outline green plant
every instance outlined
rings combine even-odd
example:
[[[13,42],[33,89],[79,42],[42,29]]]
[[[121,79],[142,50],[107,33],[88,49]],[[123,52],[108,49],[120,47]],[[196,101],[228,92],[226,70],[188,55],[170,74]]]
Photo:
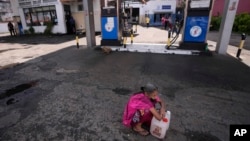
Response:
[[[35,30],[32,26],[29,28],[29,32],[32,34],[36,33],[35,32]]]
[[[250,33],[250,14],[246,13],[244,13],[237,15],[235,18],[233,27],[233,31],[235,32],[239,32]]]
[[[54,26],[52,22],[48,22],[46,25],[46,27],[44,31],[44,34],[47,35],[51,35],[52,34],[52,30]]]
[[[221,19],[222,19],[221,16],[215,16],[211,18],[210,26],[211,24],[210,30],[214,30],[218,31],[220,27]]]
[[[29,34],[29,30],[24,30],[24,34]]]

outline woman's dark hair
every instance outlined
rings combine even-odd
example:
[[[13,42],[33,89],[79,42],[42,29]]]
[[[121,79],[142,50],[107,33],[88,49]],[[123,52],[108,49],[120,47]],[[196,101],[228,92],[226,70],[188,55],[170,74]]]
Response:
[[[147,83],[146,85],[140,88],[142,90],[133,94],[134,95],[139,94],[147,92],[147,93],[151,93],[159,89],[157,88],[159,87],[157,87],[150,83]]]
[[[151,93],[157,90],[159,90],[157,89],[159,88],[154,85],[150,83],[146,84],[143,88],[142,86],[141,89],[143,92]]]

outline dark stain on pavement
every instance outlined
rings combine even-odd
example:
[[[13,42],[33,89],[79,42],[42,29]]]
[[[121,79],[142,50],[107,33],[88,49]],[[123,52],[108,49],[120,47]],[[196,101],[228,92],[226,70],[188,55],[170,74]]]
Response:
[[[11,98],[7,100],[6,105],[9,105],[14,104],[20,101],[13,99],[15,98]]]
[[[116,88],[111,91],[115,92],[116,94],[123,95],[127,95],[131,93],[132,91],[130,89],[124,88]]]
[[[38,81],[39,80],[34,80],[36,81],[32,81],[27,83],[21,84],[17,86],[16,86],[13,88],[6,90],[4,93],[0,94],[0,100],[5,98],[8,97],[9,97],[16,94],[24,91],[28,89],[37,85]],[[14,100],[9,100],[12,101]]]
[[[44,62],[46,63],[42,63],[38,65],[39,69],[43,71],[48,71],[52,70],[56,65],[57,67],[57,63],[55,62]]]
[[[195,131],[187,131],[185,134],[187,138],[188,141],[221,141],[220,139],[215,136],[212,135],[208,133],[199,132]]]

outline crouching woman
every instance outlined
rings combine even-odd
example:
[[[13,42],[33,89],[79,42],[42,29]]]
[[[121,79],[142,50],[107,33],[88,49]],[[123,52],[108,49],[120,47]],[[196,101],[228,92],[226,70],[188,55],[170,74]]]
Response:
[[[152,84],[148,83],[143,87],[141,92],[133,94],[130,98],[126,106],[125,107],[123,115],[123,124],[128,127],[131,127],[133,130],[141,135],[145,136],[149,134],[149,131],[145,130],[142,126],[143,125],[150,127],[150,124],[153,117],[154,117],[159,120],[161,120],[165,115],[166,108],[165,107],[165,103],[159,98],[158,93],[158,88]],[[158,102],[161,106],[159,110],[155,109],[157,108],[155,107]]]

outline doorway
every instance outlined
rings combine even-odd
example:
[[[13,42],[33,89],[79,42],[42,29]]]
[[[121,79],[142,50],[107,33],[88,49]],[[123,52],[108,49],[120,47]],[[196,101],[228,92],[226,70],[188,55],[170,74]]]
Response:
[[[73,34],[73,31],[72,26],[70,21],[72,17],[70,7],[70,5],[63,5],[64,9],[65,17],[65,21],[66,23],[65,26],[66,24],[67,34]]]
[[[140,22],[139,17],[140,13],[140,9],[138,8],[132,8],[132,22],[135,22],[139,23]]]

